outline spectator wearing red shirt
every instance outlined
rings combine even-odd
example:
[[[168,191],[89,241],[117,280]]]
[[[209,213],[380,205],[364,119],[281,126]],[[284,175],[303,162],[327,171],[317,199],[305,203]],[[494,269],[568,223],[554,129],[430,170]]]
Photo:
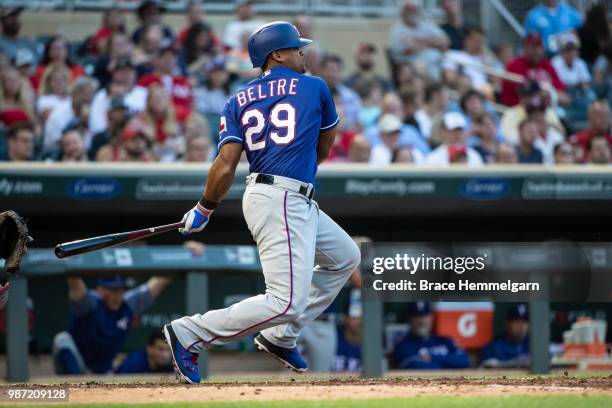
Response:
[[[175,74],[177,62],[177,52],[175,48],[171,46],[166,46],[159,52],[159,56],[155,61],[155,68],[152,73],[143,75],[138,81],[138,85],[148,88],[153,84],[160,84],[167,90],[171,97],[176,113],[177,120],[182,123],[186,120],[191,112],[193,103],[193,97],[192,88],[187,77]]]
[[[35,90],[38,91],[43,76],[48,66],[54,63],[64,63],[71,71],[72,80],[76,79],[81,76],[85,75],[85,71],[79,64],[72,63],[69,57],[66,40],[61,36],[53,36],[46,43],[41,61],[31,79],[32,85]]]
[[[517,57],[508,64],[506,68],[508,72],[520,75],[528,80],[537,82],[542,85],[549,84],[558,91],[559,101],[562,105],[569,103],[569,97],[565,92],[565,86],[558,76],[549,59],[546,58],[542,40],[537,34],[531,34],[525,38],[524,45],[524,55]],[[502,82],[501,102],[506,105],[511,106],[516,106],[519,102],[518,83],[506,80]]]
[[[609,146],[612,147],[612,123],[610,107],[607,102],[603,100],[599,100],[592,103],[589,108],[588,113],[588,120],[589,126],[585,129],[570,137],[570,141],[573,145],[578,146],[582,149],[583,154],[582,161],[584,162],[588,161],[591,140],[596,137],[602,137],[607,139]]]
[[[109,46],[109,41],[114,33],[126,33],[125,22],[125,17],[122,11],[117,8],[111,8],[104,13],[101,26],[91,38],[91,45],[90,54],[97,56],[106,54]]]

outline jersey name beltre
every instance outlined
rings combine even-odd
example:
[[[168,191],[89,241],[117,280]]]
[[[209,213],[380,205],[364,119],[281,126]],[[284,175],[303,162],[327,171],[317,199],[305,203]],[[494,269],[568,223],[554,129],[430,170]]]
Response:
[[[297,87],[299,80],[298,78],[272,80],[265,84],[257,84],[259,85],[249,87],[237,93],[236,94],[236,99],[240,107],[244,106],[248,103],[265,99],[270,97],[290,95],[297,95]]]

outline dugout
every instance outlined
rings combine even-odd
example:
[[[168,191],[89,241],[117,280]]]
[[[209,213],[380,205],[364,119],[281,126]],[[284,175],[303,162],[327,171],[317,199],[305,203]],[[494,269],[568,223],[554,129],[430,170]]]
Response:
[[[474,170],[461,167],[437,168],[394,166],[379,169],[357,165],[325,165],[320,169],[316,187],[316,198],[322,207],[352,235],[366,235],[377,241],[521,241],[566,240],[588,242],[612,242],[612,171],[593,167],[569,168],[535,166],[489,167]],[[162,164],[82,164],[51,166],[44,163],[28,164],[0,163],[0,210],[14,209],[27,218],[34,239],[33,248],[49,248],[62,241],[174,222],[191,206],[201,193],[208,165]],[[253,245],[241,213],[240,204],[247,167],[240,167],[233,187],[206,230],[193,237],[208,244],[231,245]],[[33,281],[29,291],[35,300],[34,309],[45,307],[45,314],[63,316],[66,306],[54,300],[66,295],[64,277],[54,276]],[[231,277],[213,277],[215,290],[210,299],[210,308],[222,307],[224,294],[230,293],[238,281]],[[609,304],[571,304],[572,314],[595,313],[604,318],[612,315]],[[52,337],[51,326],[42,323],[35,329],[41,352],[48,350]],[[253,293],[262,290],[262,280],[254,273],[240,280],[241,291]],[[149,240],[150,245],[178,245],[185,240],[178,235],[166,234]],[[563,320],[552,319],[552,340],[560,340],[561,331],[568,327]],[[401,313],[391,304],[385,314],[388,319],[400,318]],[[182,281],[170,288],[175,298],[184,296]],[[171,313],[173,305],[165,302],[158,311],[158,316]],[[144,331],[128,340],[128,349],[143,339]],[[48,287],[58,288],[49,294]],[[496,328],[503,324],[496,319]]]

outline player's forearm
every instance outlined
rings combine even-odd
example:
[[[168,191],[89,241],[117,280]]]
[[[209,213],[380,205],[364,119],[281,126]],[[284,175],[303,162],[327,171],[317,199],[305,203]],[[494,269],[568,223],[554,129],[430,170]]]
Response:
[[[168,285],[171,281],[171,277],[162,277],[154,276],[148,280],[147,285],[152,297],[157,298],[161,293]]]
[[[202,204],[209,202],[219,203],[228,191],[233,183],[236,166],[219,156],[213,163],[209,171],[208,177],[204,194],[199,202]]]

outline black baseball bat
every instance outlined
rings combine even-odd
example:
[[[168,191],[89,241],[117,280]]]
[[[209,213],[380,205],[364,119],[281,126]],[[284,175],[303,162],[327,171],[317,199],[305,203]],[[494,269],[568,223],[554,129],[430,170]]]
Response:
[[[105,248],[149,237],[170,231],[174,231],[185,226],[185,221],[175,223],[133,231],[110,234],[58,244],[55,248],[55,255],[59,258],[64,258]]]

